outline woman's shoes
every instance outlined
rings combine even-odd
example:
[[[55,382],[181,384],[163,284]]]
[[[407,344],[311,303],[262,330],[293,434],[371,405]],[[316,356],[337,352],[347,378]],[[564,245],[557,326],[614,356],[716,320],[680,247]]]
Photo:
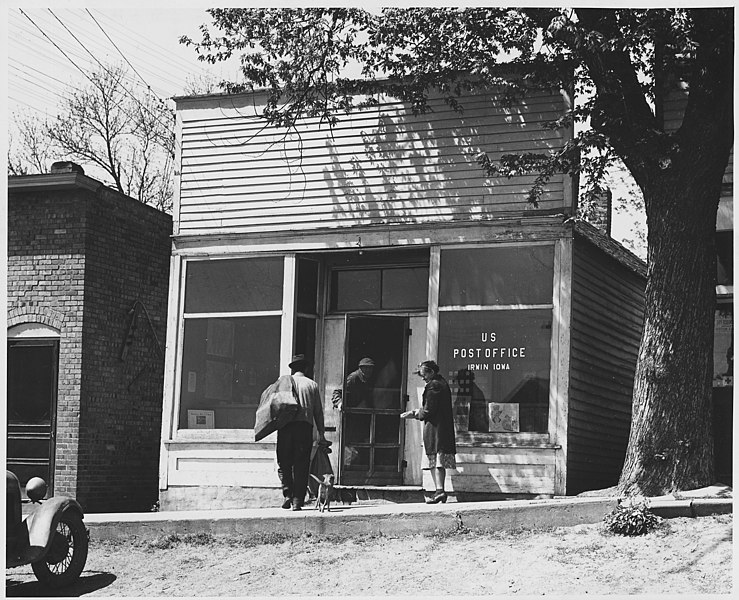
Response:
[[[440,502],[445,503],[447,500],[447,496],[446,492],[442,491],[437,491],[435,495],[431,498],[424,501],[428,504],[436,504]]]

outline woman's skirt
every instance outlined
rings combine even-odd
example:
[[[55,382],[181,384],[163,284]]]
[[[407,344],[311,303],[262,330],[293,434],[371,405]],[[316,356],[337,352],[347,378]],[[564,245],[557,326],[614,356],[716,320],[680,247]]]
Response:
[[[427,459],[427,464],[422,467],[428,469],[434,468],[456,469],[455,454],[439,452],[440,453],[426,455]]]

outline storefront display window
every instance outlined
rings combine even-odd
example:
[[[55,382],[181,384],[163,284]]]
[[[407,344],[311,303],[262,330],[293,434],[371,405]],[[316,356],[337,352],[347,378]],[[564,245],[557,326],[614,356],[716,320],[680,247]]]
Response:
[[[548,424],[549,373],[550,367],[551,310],[499,310],[494,311],[444,312],[440,314],[439,362],[451,387],[457,415],[457,429],[480,432],[510,433],[527,432],[546,433]]]
[[[554,245],[533,245],[516,247],[443,250],[440,277],[440,306],[485,306],[550,304],[552,300],[552,286]]]
[[[459,435],[473,432],[490,435],[528,433],[546,434],[548,430],[551,351],[554,245],[533,245],[517,247],[442,250],[440,277],[438,362],[450,385],[454,402],[456,431]]]
[[[733,304],[729,302],[727,303],[719,303],[716,310],[714,325],[714,363],[713,387],[724,387],[733,386]]]
[[[280,257],[269,258],[198,261],[188,262],[185,290],[185,313],[211,313],[249,311],[281,310],[282,304],[284,258]]]
[[[185,295],[184,333],[180,390],[179,429],[250,429],[254,427],[255,413],[262,392],[279,374],[283,272],[283,257],[255,259],[192,261],[187,264]]]
[[[180,429],[198,428],[198,423],[193,421],[193,415],[211,414],[203,411],[212,411],[212,418],[209,423],[202,422],[203,428],[253,429],[256,409],[262,392],[279,375],[280,331],[280,317],[267,317],[189,319],[185,323],[180,412]]]

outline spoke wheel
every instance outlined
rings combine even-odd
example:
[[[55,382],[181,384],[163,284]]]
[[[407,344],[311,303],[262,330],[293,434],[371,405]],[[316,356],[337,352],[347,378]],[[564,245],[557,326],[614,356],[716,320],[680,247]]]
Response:
[[[85,566],[88,550],[88,540],[87,531],[81,518],[76,512],[68,510],[61,518],[57,526],[49,551],[41,561],[32,564],[33,571],[39,581],[51,587],[61,587],[69,585],[78,579]]]

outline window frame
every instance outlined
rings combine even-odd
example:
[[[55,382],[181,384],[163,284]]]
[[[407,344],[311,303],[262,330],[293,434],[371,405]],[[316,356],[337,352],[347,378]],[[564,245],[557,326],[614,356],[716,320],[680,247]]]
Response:
[[[440,276],[444,250],[455,250],[494,249],[509,247],[524,249],[531,246],[553,246],[554,252],[552,270],[551,303],[535,304],[489,305],[443,305],[439,294],[438,283],[435,290],[437,315],[434,325],[437,337],[434,354],[438,354],[439,340],[441,334],[438,315],[443,312],[468,312],[526,310],[552,310],[552,325],[550,339],[549,389],[548,422],[547,432],[526,432],[512,433],[490,432],[455,432],[456,442],[464,446],[487,447],[502,447],[517,446],[549,448],[552,444],[551,440],[556,439],[556,429],[558,414],[556,386],[558,369],[557,342],[559,336],[557,315],[558,307],[556,292],[560,277],[559,271],[563,252],[562,244],[557,240],[547,240],[510,243],[464,245],[464,244],[443,245],[438,247],[437,272]]]
[[[182,390],[182,374],[184,354],[184,334],[186,320],[194,319],[260,317],[275,316],[281,317],[280,330],[280,344],[279,375],[289,373],[288,363],[291,358],[296,316],[296,292],[297,262],[295,253],[263,252],[265,253],[235,254],[212,256],[205,256],[196,255],[183,257],[179,274],[179,285],[176,362],[174,372],[173,399],[171,415],[172,442],[193,441],[254,442],[254,429],[221,428],[217,429],[189,429],[180,427],[181,394]],[[188,265],[193,262],[206,262],[224,260],[262,259],[279,257],[283,259],[283,276],[282,307],[278,310],[190,313],[184,312]]]
[[[425,311],[427,306],[421,305],[414,307],[392,308],[374,308],[370,309],[364,308],[344,310],[331,308],[332,297],[334,292],[333,285],[334,272],[361,271],[376,270],[380,272],[380,302],[382,302],[383,277],[384,271],[406,268],[426,268],[429,274],[432,268],[428,262],[418,261],[406,262],[375,263],[358,265],[329,265],[327,270],[326,311],[326,316],[332,316],[350,314],[362,314],[370,312],[374,314],[390,314]]]

